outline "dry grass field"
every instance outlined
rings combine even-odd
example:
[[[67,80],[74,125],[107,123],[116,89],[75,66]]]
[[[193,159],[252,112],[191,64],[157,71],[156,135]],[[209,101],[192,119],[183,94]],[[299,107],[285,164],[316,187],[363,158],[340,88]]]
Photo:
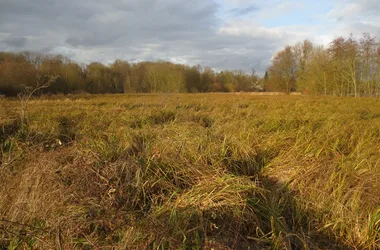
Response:
[[[380,99],[318,97],[300,96],[260,96],[225,94],[142,94],[138,95],[116,95],[43,97],[29,101],[26,124],[20,123],[20,102],[16,99],[0,99],[0,249],[380,249]]]

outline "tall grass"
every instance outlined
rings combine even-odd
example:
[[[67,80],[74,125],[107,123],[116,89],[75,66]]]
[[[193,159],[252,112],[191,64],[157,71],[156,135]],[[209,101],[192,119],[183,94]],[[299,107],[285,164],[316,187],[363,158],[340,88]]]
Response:
[[[380,242],[380,101],[376,99],[325,98],[294,96],[257,96],[214,94],[169,94],[156,95],[72,96],[31,100],[27,128],[18,127],[17,100],[0,99],[0,124],[1,162],[0,181],[0,249],[95,249],[104,248],[127,249],[379,249]]]

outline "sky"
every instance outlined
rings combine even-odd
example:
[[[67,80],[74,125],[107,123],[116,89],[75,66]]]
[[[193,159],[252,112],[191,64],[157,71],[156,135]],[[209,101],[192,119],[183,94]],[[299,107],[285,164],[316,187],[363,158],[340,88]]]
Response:
[[[209,66],[218,71],[226,69],[240,69],[249,73],[253,67],[261,76],[269,64],[274,53],[286,46],[308,39],[315,43],[327,46],[335,37],[353,35],[359,38],[364,32],[380,38],[380,0],[269,0],[79,0],[0,0],[0,51],[34,51],[47,53],[62,54],[80,63],[101,62],[107,64],[119,59],[127,60],[131,62],[163,60],[183,64]]]

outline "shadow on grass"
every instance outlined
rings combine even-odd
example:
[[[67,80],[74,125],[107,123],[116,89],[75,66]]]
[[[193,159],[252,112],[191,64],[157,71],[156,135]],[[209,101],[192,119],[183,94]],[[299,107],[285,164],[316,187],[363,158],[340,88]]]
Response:
[[[286,239],[289,249],[330,249],[345,250],[354,249],[352,246],[348,245],[341,240],[333,236],[333,232],[321,231],[317,219],[316,212],[308,209],[309,210],[304,209],[297,198],[297,193],[288,189],[285,183],[281,183],[276,179],[259,173],[259,178],[264,188],[268,191],[267,195],[268,199],[264,201],[264,206],[276,212],[268,216],[271,218],[276,216],[282,223],[280,227],[274,230],[271,227],[266,229],[272,231],[277,231],[276,234],[283,234]],[[267,220],[268,218],[263,217],[263,220]]]
[[[0,124],[0,143],[1,143],[5,142],[7,138],[17,133],[21,127],[21,122],[19,119],[15,119],[8,123],[4,124]]]
[[[157,238],[147,249],[185,249],[189,248],[194,249],[311,249],[354,249],[353,247],[334,237],[332,232],[322,232],[319,227],[315,212],[303,209],[297,198],[297,194],[288,189],[285,184],[269,176],[264,175],[262,171],[276,155],[276,152],[264,151],[244,159],[226,160],[224,163],[227,170],[235,176],[247,177],[256,183],[261,191],[255,189],[249,190],[245,193],[246,203],[243,210],[239,207],[229,206],[201,209],[197,206],[191,205],[168,211],[162,214],[154,227],[160,229],[155,234]]]
[[[146,247],[133,249],[323,249],[353,249],[328,233],[319,231],[315,213],[303,210],[297,200],[297,194],[289,190],[284,183],[263,174],[263,169],[277,156],[277,152],[268,150],[258,150],[255,155],[249,155],[243,158],[233,158],[229,152],[224,162],[225,176],[208,176],[204,184],[191,183],[191,186],[182,186],[182,182],[176,182],[176,177],[180,180],[192,177],[193,175],[182,176],[176,172],[179,168],[173,168],[160,162],[151,162],[151,170],[163,170],[152,175],[150,179],[142,179],[145,186],[141,198],[138,194],[140,187],[134,181],[141,166],[146,166],[145,162],[140,163],[136,160],[144,157],[148,138],[138,134],[133,140],[131,148],[124,153],[129,157],[119,160],[125,163],[120,165],[116,162],[102,168],[93,168],[99,172],[88,171],[84,168],[67,170],[67,175],[76,178],[74,190],[80,190],[88,184],[89,189],[84,189],[80,199],[88,198],[95,200],[102,194],[106,193],[113,205],[106,203],[88,208],[82,213],[83,221],[77,237],[85,239],[89,235],[96,236],[100,243],[118,246],[120,242],[119,233],[115,228],[138,228],[148,235],[153,235],[154,239],[143,238]],[[0,249],[9,247],[12,241],[1,239],[1,235],[8,235],[7,231],[2,233],[0,224]],[[99,186],[93,185],[101,174],[107,177],[108,182]],[[14,231],[23,243],[31,241],[21,233],[18,226]],[[164,198],[163,202],[150,209],[152,197],[157,199]],[[30,230],[32,236],[44,235],[40,231]],[[84,243],[79,248],[98,249]],[[130,222],[125,218],[132,213],[136,218]],[[155,214],[158,207],[164,209],[164,213]],[[110,193],[110,187],[116,187],[114,193]],[[234,197],[242,195],[242,202]],[[164,206],[164,201],[168,204],[177,206]],[[180,203],[174,203],[179,196]],[[178,191],[173,193],[174,186]],[[162,180],[163,175],[168,180]],[[135,239],[138,234],[132,234]],[[72,166],[78,165],[73,161]],[[139,211],[143,212],[139,218]],[[173,198],[168,198],[171,193]],[[213,199],[208,197],[214,195]]]
[[[247,206],[249,211],[261,211],[257,214],[260,219],[258,223],[262,231],[260,236],[256,231],[252,231],[252,224],[242,224],[239,229],[239,239],[233,248],[238,249],[259,249],[266,247],[278,249],[354,249],[353,247],[334,237],[332,232],[321,232],[316,217],[316,211],[305,210],[296,198],[297,194],[287,188],[286,183],[282,183],[278,180],[270,176],[265,175],[262,170],[277,156],[278,152],[265,150],[259,152],[255,155],[243,159],[231,160],[225,160],[225,165],[228,170],[235,175],[252,177],[261,185],[265,192],[257,197],[248,198]],[[269,242],[257,248],[255,247],[267,241]],[[232,222],[233,218],[223,220]],[[230,248],[232,243],[229,243]]]

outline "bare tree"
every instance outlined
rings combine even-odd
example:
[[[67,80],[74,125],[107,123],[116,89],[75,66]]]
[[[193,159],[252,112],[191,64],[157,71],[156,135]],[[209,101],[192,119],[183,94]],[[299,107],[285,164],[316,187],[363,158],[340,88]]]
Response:
[[[25,124],[25,123],[27,116],[27,111],[30,98],[36,93],[41,90],[47,88],[53,84],[58,78],[60,76],[46,75],[37,75],[36,80],[36,85],[34,86],[29,86],[23,85],[23,90],[22,92],[18,94],[18,96],[21,102],[21,124]]]

